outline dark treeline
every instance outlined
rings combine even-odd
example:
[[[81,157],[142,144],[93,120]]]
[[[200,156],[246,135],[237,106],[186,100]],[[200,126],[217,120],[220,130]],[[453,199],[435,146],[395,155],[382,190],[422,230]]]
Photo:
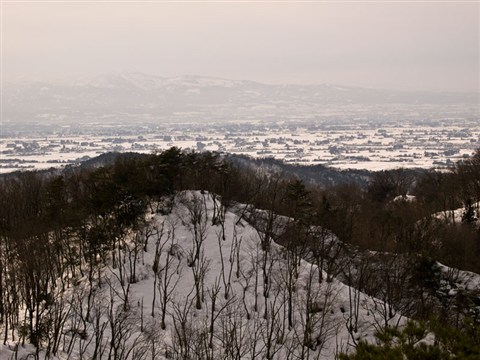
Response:
[[[321,165],[303,165],[288,163],[272,158],[251,158],[245,155],[233,154],[227,154],[228,161],[237,166],[259,167],[271,171],[280,171],[285,177],[293,177],[301,179],[306,184],[310,184],[325,188],[340,184],[345,184],[354,183],[363,188],[367,187],[374,173],[367,170],[358,170],[354,169],[344,170],[340,170]],[[424,170],[408,169],[404,171],[414,175],[422,172]]]
[[[99,167],[94,166],[74,168],[61,172],[28,172],[0,178],[0,319],[4,343],[9,338],[21,337],[21,341],[45,346],[47,353],[55,354],[59,348],[68,303],[57,301],[53,295],[72,286],[80,278],[87,278],[92,285],[97,271],[110,260],[115,268],[120,262],[118,249],[127,232],[144,227],[145,212],[168,211],[168,198],[180,190],[204,190],[218,197],[225,209],[236,204],[250,204],[235,210],[256,227],[263,226],[264,244],[271,238],[295,252],[314,261],[332,276],[338,276],[357,289],[374,295],[396,306],[403,314],[419,319],[427,319],[433,315],[440,316],[459,327],[472,301],[478,301],[478,295],[461,294],[464,298],[445,299],[432,293],[440,289],[439,269],[434,260],[459,269],[480,272],[480,233],[476,224],[479,209],[474,206],[480,199],[480,152],[446,172],[415,172],[400,170],[373,173],[367,185],[356,182],[325,186],[302,182],[293,172],[287,174],[242,162],[229,161],[213,153],[190,153],[173,148],[159,154],[139,156],[116,156],[115,162]],[[273,221],[278,214],[294,219],[281,234],[275,231]],[[465,210],[460,223],[454,219],[452,210],[463,206]],[[265,209],[270,215],[259,220],[252,209]],[[92,294],[87,293],[85,321],[91,321],[89,298]],[[325,241],[330,231],[338,237],[339,242]],[[373,257],[365,254],[367,249],[381,255]],[[400,196],[415,195],[414,202]],[[397,267],[399,276],[390,276]],[[432,213],[441,213],[442,217],[431,217]],[[223,209],[217,209],[220,217]]]

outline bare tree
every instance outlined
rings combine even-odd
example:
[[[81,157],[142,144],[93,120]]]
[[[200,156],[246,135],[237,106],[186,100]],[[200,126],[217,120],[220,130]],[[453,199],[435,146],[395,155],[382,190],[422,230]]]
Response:
[[[105,336],[105,331],[108,325],[107,311],[106,307],[102,303],[98,303],[94,310],[94,318],[92,322],[93,330],[94,346],[92,358],[95,359],[101,359],[106,351],[108,344],[107,340]]]
[[[174,329],[174,336],[172,340],[171,350],[170,351],[174,359],[193,359],[193,353],[192,349],[193,343],[194,331],[191,327],[190,318],[193,306],[194,299],[190,297],[191,295],[191,291],[182,303],[178,302],[173,302],[171,315]]]
[[[223,249],[222,241],[222,237],[224,240],[224,235],[221,233],[217,233],[218,244],[219,248],[221,265],[221,277],[223,282],[224,288],[224,296],[227,300],[230,296],[232,286],[231,282],[233,269],[234,269],[235,259],[237,260],[237,273],[240,266],[238,263],[239,259],[239,247],[242,239],[238,240],[237,233],[236,225],[234,225],[233,233],[233,237],[230,249],[230,253],[228,259],[229,266],[228,269],[225,269],[225,260],[224,262],[222,247]]]
[[[204,284],[204,279],[209,267],[209,260],[205,258],[204,251],[204,243],[207,237],[208,225],[208,212],[207,214],[205,199],[199,196],[195,193],[186,193],[184,197],[181,201],[187,211],[187,216],[183,221],[185,225],[189,228],[192,235],[192,247],[188,252],[188,266],[191,267],[194,279],[194,285],[196,293],[196,308],[201,310],[204,299],[204,294],[203,290]]]
[[[70,306],[71,300],[65,297],[73,295],[66,294],[61,290],[56,296],[55,300],[49,310],[47,317],[48,317],[46,322],[48,327],[47,331],[49,335],[47,340],[46,353],[47,358],[51,354],[55,356],[59,350],[61,337],[64,331],[65,326],[68,318],[72,310]]]
[[[128,281],[124,281],[126,280],[125,275],[125,263],[121,262],[118,269],[121,269],[118,274],[115,270],[109,268],[111,276],[118,281],[112,281],[112,277],[105,277],[105,280],[111,291],[115,293],[118,298],[122,301],[125,312],[129,310],[130,306],[130,293],[131,283]],[[115,286],[115,283],[119,283],[121,291],[117,290],[117,286]]]
[[[324,282],[320,284],[315,282],[315,273],[322,270],[310,265],[305,281],[302,297],[298,303],[302,338],[301,358],[309,358],[309,351],[316,351],[319,356],[326,343],[338,333],[340,325],[334,315],[334,306],[337,295],[335,291],[335,287],[332,282]]]
[[[194,287],[196,295],[195,297],[196,301],[195,304],[197,310],[201,309],[204,301],[204,285],[205,277],[209,269],[210,260],[205,257],[203,248],[200,252],[199,258],[195,262],[191,268],[192,270],[194,281]]]
[[[172,231],[170,237],[170,245],[168,250],[165,254],[165,259],[163,265],[157,275],[159,279],[158,288],[160,297],[161,319],[161,328],[165,330],[166,326],[165,320],[166,318],[168,305],[172,301],[173,295],[181,276],[181,266],[182,264],[180,256],[180,250],[178,246],[174,241],[174,229],[172,224]]]
[[[164,246],[165,246],[166,242],[162,241],[164,233],[164,221],[160,227],[155,231],[156,239],[155,247],[154,260],[152,265],[152,269],[154,274],[153,291],[152,290],[153,295],[151,312],[151,316],[154,317],[155,315],[156,293],[157,291],[157,285],[158,275],[160,271],[160,260]]]
[[[375,305],[375,311],[371,311],[378,328],[394,327],[398,327],[401,318],[400,314],[405,315],[412,314],[414,303],[413,299],[409,298],[407,289],[409,285],[410,271],[407,258],[396,254],[377,254],[377,261],[371,271],[373,275],[371,281],[365,286],[368,293],[373,295],[371,299]]]
[[[248,319],[250,319],[250,314],[246,300],[246,295],[248,290],[250,286],[250,281],[253,277],[253,285],[252,283],[254,297],[253,312],[259,312],[258,298],[260,271],[262,255],[259,242],[254,241],[249,243],[249,247],[248,251],[249,255],[248,261],[250,262],[246,263],[251,267],[242,267],[240,272],[242,277],[240,281],[243,291],[243,301],[247,316]]]
[[[187,217],[183,217],[183,222],[185,226],[187,226],[192,234],[192,248],[189,254],[188,265],[192,268],[198,260],[199,260],[203,245],[207,235],[208,227],[208,215],[206,209],[205,199],[193,192],[189,193],[184,193],[180,201],[187,211]]]
[[[221,289],[220,283],[218,278],[216,278],[213,286],[208,289],[207,290],[211,302],[210,317],[209,331],[210,335],[209,342],[209,348],[213,350],[213,341],[215,330],[215,323],[217,319],[222,313],[225,309],[235,302],[235,298],[231,297],[227,298],[225,303],[221,304],[220,308],[217,309],[216,304],[217,306],[218,295]]]
[[[356,345],[356,338],[355,334],[358,330],[361,300],[363,296],[362,292],[370,281],[371,273],[369,256],[361,256],[359,252],[356,252],[351,255],[350,261],[344,271],[348,287],[349,297],[349,305],[348,312],[344,312],[344,316],[346,317],[346,324],[347,328],[352,340]]]
[[[140,342],[141,340],[141,333],[138,332],[136,327],[137,317],[130,311],[125,311],[124,306],[116,307],[115,304],[116,291],[110,286],[110,305],[108,313],[108,322],[110,326],[110,347],[108,355],[108,360],[115,359],[127,360]]]
[[[344,265],[342,259],[343,248],[344,244],[337,239],[329,230],[321,226],[311,226],[309,243],[308,247],[310,251],[310,259],[320,269],[318,272],[318,280],[321,284],[324,280],[331,282],[341,271]],[[323,271],[325,271],[327,278],[324,279]]]
[[[236,302],[227,306],[220,318],[220,324],[221,332],[219,338],[224,355],[224,357],[228,359],[239,360],[246,358],[249,351],[249,341],[253,334],[249,331],[251,329],[245,321],[244,316],[240,310],[239,312]]]
[[[282,287],[286,296],[286,306],[288,326],[289,330],[293,328],[294,324],[294,316],[296,303],[294,297],[297,289],[298,273],[298,266],[299,266],[297,257],[295,253],[284,248],[283,247],[281,257],[284,261],[283,265],[278,271],[279,274],[281,287]]]
[[[281,296],[273,296],[271,300],[267,302],[265,310],[266,315],[263,319],[262,323],[262,327],[260,335],[261,339],[263,345],[262,354],[264,358],[269,360],[274,359],[276,355],[281,349],[281,345],[278,340],[277,335],[278,335],[277,331],[281,324],[282,321],[281,316],[281,312],[284,306]]]

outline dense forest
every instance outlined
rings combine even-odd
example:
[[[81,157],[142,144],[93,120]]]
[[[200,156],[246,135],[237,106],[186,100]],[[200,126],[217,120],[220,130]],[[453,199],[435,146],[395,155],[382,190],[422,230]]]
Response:
[[[145,350],[127,333],[126,316],[129,310],[129,285],[138,281],[137,268],[142,261],[142,253],[155,246],[154,229],[148,225],[148,214],[167,214],[173,210],[175,196],[186,190],[196,190],[211,197],[213,214],[209,221],[218,228],[219,239],[226,240],[225,215],[227,210],[235,211],[238,218],[256,229],[261,242],[262,266],[267,266],[272,242],[281,246],[290,254],[284,256],[293,270],[285,279],[285,327],[296,329],[291,311],[300,259],[319,267],[318,283],[329,283],[336,279],[351,287],[348,327],[357,351],[341,355],[346,359],[400,357],[418,358],[417,350],[434,358],[475,355],[480,338],[480,290],[460,286],[460,272],[480,273],[480,232],[479,228],[480,174],[480,151],[446,171],[411,171],[402,169],[370,173],[356,172],[342,174],[320,168],[269,166],[251,159],[230,157],[208,152],[196,153],[172,148],[160,153],[149,155],[129,154],[117,155],[106,161],[63,170],[16,173],[0,178],[0,333],[2,342],[16,357],[20,347],[30,343],[35,348],[34,357],[48,358],[66,354],[70,357],[102,359],[156,358],[154,347]],[[202,213],[192,199],[185,208],[190,209],[194,249],[188,261],[194,280],[195,308],[200,309],[208,303],[203,294],[209,295],[212,307],[210,329],[211,335],[197,352],[186,353],[181,331],[175,331],[174,345],[163,356],[176,359],[215,358],[214,347],[222,347],[225,359],[258,358],[279,358],[268,339],[259,353],[245,354],[226,341],[227,334],[213,338],[216,314],[214,289],[204,290],[201,280],[205,272],[201,261]],[[377,346],[356,340],[360,302],[355,290],[378,300],[378,308],[384,307],[384,321],[379,324]],[[102,274],[104,268],[113,268],[120,286],[113,295],[124,305],[120,316],[110,308],[101,316],[95,313],[95,288],[109,286]],[[160,248],[153,270],[154,278],[166,286],[157,293],[164,297],[158,310],[162,316],[161,327],[166,328],[165,317],[181,318],[180,306],[165,312],[170,295],[164,261]],[[313,327],[307,315],[300,345],[307,349],[291,354],[288,358],[314,358],[309,353],[321,345],[312,339]],[[413,337],[419,342],[428,331],[436,333],[438,342],[419,348],[413,348]],[[403,329],[391,323],[397,313],[414,321]],[[257,274],[263,274],[263,297],[268,298],[269,271],[260,267]],[[88,340],[89,353],[77,349],[77,339]],[[105,328],[109,329],[108,345],[102,344]],[[316,314],[315,308],[310,307],[306,314]],[[230,288],[224,273],[224,289]]]

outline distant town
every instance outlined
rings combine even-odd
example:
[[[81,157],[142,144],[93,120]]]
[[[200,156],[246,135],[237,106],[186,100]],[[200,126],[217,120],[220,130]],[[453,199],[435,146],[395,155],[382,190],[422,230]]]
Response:
[[[467,158],[480,146],[480,125],[477,120],[459,119],[454,121],[416,122],[393,121],[381,124],[370,121],[354,122],[325,121],[318,123],[311,121],[251,121],[205,124],[194,122],[163,124],[141,124],[106,126],[100,124],[68,125],[45,127],[40,131],[17,134],[12,130],[0,139],[0,173],[31,169],[43,169],[77,164],[106,152],[129,152],[154,153],[173,146],[189,151],[213,151],[223,153],[245,154],[254,157],[272,157],[289,163],[320,164],[341,169],[347,168],[377,170],[405,167],[412,168],[444,168],[459,160]]]

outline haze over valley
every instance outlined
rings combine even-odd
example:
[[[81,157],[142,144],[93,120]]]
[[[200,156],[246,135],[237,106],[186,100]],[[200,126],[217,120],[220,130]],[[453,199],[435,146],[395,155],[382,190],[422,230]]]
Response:
[[[268,85],[255,82],[193,76],[166,78],[138,73],[129,73],[81,79],[62,84],[39,82],[10,83],[6,85],[5,108],[2,125],[3,137],[0,141],[0,166],[2,172],[19,169],[38,168],[71,164],[111,151],[135,151],[150,153],[175,146],[188,150],[247,154],[254,157],[272,157],[294,163],[327,165],[339,168],[384,169],[403,167],[444,167],[457,160],[469,157],[479,145],[480,136],[478,94],[398,91],[327,85]]]

